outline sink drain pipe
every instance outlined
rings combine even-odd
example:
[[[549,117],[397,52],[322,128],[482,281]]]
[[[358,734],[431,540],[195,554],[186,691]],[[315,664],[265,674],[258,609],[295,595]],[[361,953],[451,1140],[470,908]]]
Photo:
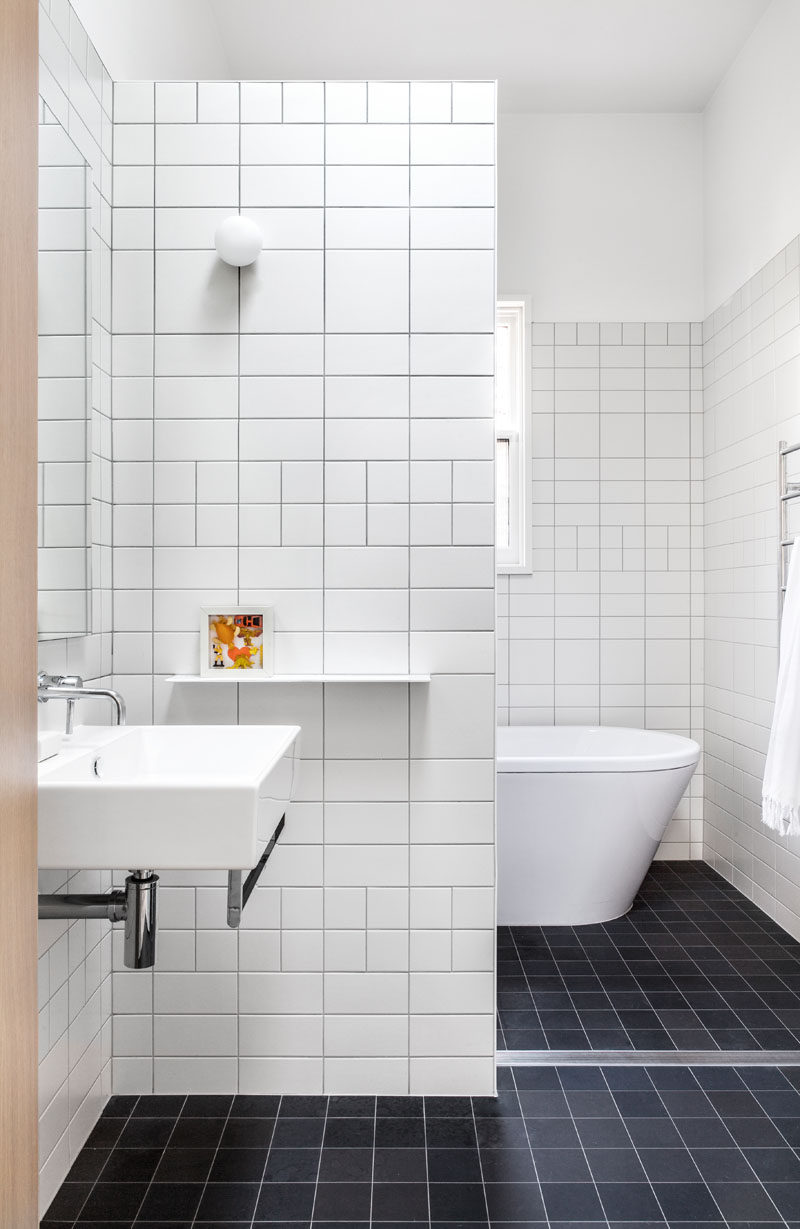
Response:
[[[55,894],[38,896],[38,919],[102,919],[113,923],[125,921],[124,959],[125,967],[132,969],[152,968],[155,962],[156,942],[156,894],[158,875],[150,870],[132,870],[125,882],[125,888],[106,894]]]

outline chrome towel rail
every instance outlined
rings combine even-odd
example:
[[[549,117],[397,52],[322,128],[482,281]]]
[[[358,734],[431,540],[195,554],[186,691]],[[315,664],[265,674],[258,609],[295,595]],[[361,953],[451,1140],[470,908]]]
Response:
[[[783,440],[778,444],[778,460],[777,471],[779,518],[778,565],[778,617],[780,622],[786,588],[786,558],[785,549],[793,545],[794,538],[788,536],[787,519],[787,504],[792,500],[800,497],[800,481],[787,481],[786,470],[786,457],[800,450],[800,443],[790,444]]]

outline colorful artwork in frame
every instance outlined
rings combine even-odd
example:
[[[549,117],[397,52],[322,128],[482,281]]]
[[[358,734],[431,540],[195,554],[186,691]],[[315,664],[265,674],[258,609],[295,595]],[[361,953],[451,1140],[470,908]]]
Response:
[[[270,607],[246,606],[202,607],[200,617],[200,673],[202,677],[211,678],[231,677],[233,671],[239,676],[273,675],[273,611]]]

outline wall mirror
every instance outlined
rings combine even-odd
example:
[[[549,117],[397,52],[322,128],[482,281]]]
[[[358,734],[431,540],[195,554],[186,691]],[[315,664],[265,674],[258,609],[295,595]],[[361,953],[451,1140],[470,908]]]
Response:
[[[39,389],[38,410],[39,429],[38,626],[40,640],[86,635],[91,629],[91,340],[91,179],[89,166],[53,113],[40,101],[39,147],[38,276]]]

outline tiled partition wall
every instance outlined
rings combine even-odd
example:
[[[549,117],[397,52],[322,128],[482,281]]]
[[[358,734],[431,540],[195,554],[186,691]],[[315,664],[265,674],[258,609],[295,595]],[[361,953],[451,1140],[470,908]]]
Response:
[[[704,322],[707,615],[706,620],[706,786],[704,858],[796,937],[800,939],[800,840],[779,837],[761,824],[761,788],[777,673],[778,605],[777,596],[778,506],[776,477],[778,440],[800,443],[800,270],[797,263],[800,244],[796,239]],[[800,480],[800,455],[788,460],[788,479]],[[791,533],[800,531],[799,509],[793,506],[789,524]]]
[[[111,425],[110,421],[111,301],[111,205],[112,87],[110,79],[67,0],[47,0],[40,8],[40,93],[51,115],[59,121],[92,168],[92,381],[92,456],[93,502],[92,567],[92,635],[71,639],[40,643],[39,667],[57,673],[78,673],[91,680],[111,677]],[[111,1030],[111,926],[98,921],[48,922],[39,925],[40,1049],[39,1098],[40,1193],[42,1209],[47,1206],[89,1133],[110,1090]],[[64,871],[40,872],[40,891],[104,891],[111,883],[110,873],[84,872],[68,877]],[[63,729],[64,705],[50,703],[40,709],[41,724]],[[97,720],[107,720],[105,710],[98,711]]]
[[[674,731],[702,741],[702,439],[701,332],[699,323],[534,323],[532,331],[532,574],[499,577],[499,721],[513,724],[609,724]],[[659,857],[700,857],[702,837],[702,767],[694,778],[666,834]]]
[[[490,83],[179,83],[118,84],[115,88],[113,347],[115,677],[137,722],[299,723],[302,727],[302,793],[238,933],[225,928],[225,874],[170,875],[161,880],[159,959],[154,974],[124,972],[116,952],[114,982],[114,1085],[116,1092],[483,1092],[493,1089],[494,559],[493,555],[494,87]],[[198,606],[239,600],[271,602],[276,612],[276,672],[433,673],[431,684],[172,683],[169,674],[198,671]],[[212,248],[215,226],[239,208],[263,227],[266,247],[254,267],[239,272],[221,263]]]

